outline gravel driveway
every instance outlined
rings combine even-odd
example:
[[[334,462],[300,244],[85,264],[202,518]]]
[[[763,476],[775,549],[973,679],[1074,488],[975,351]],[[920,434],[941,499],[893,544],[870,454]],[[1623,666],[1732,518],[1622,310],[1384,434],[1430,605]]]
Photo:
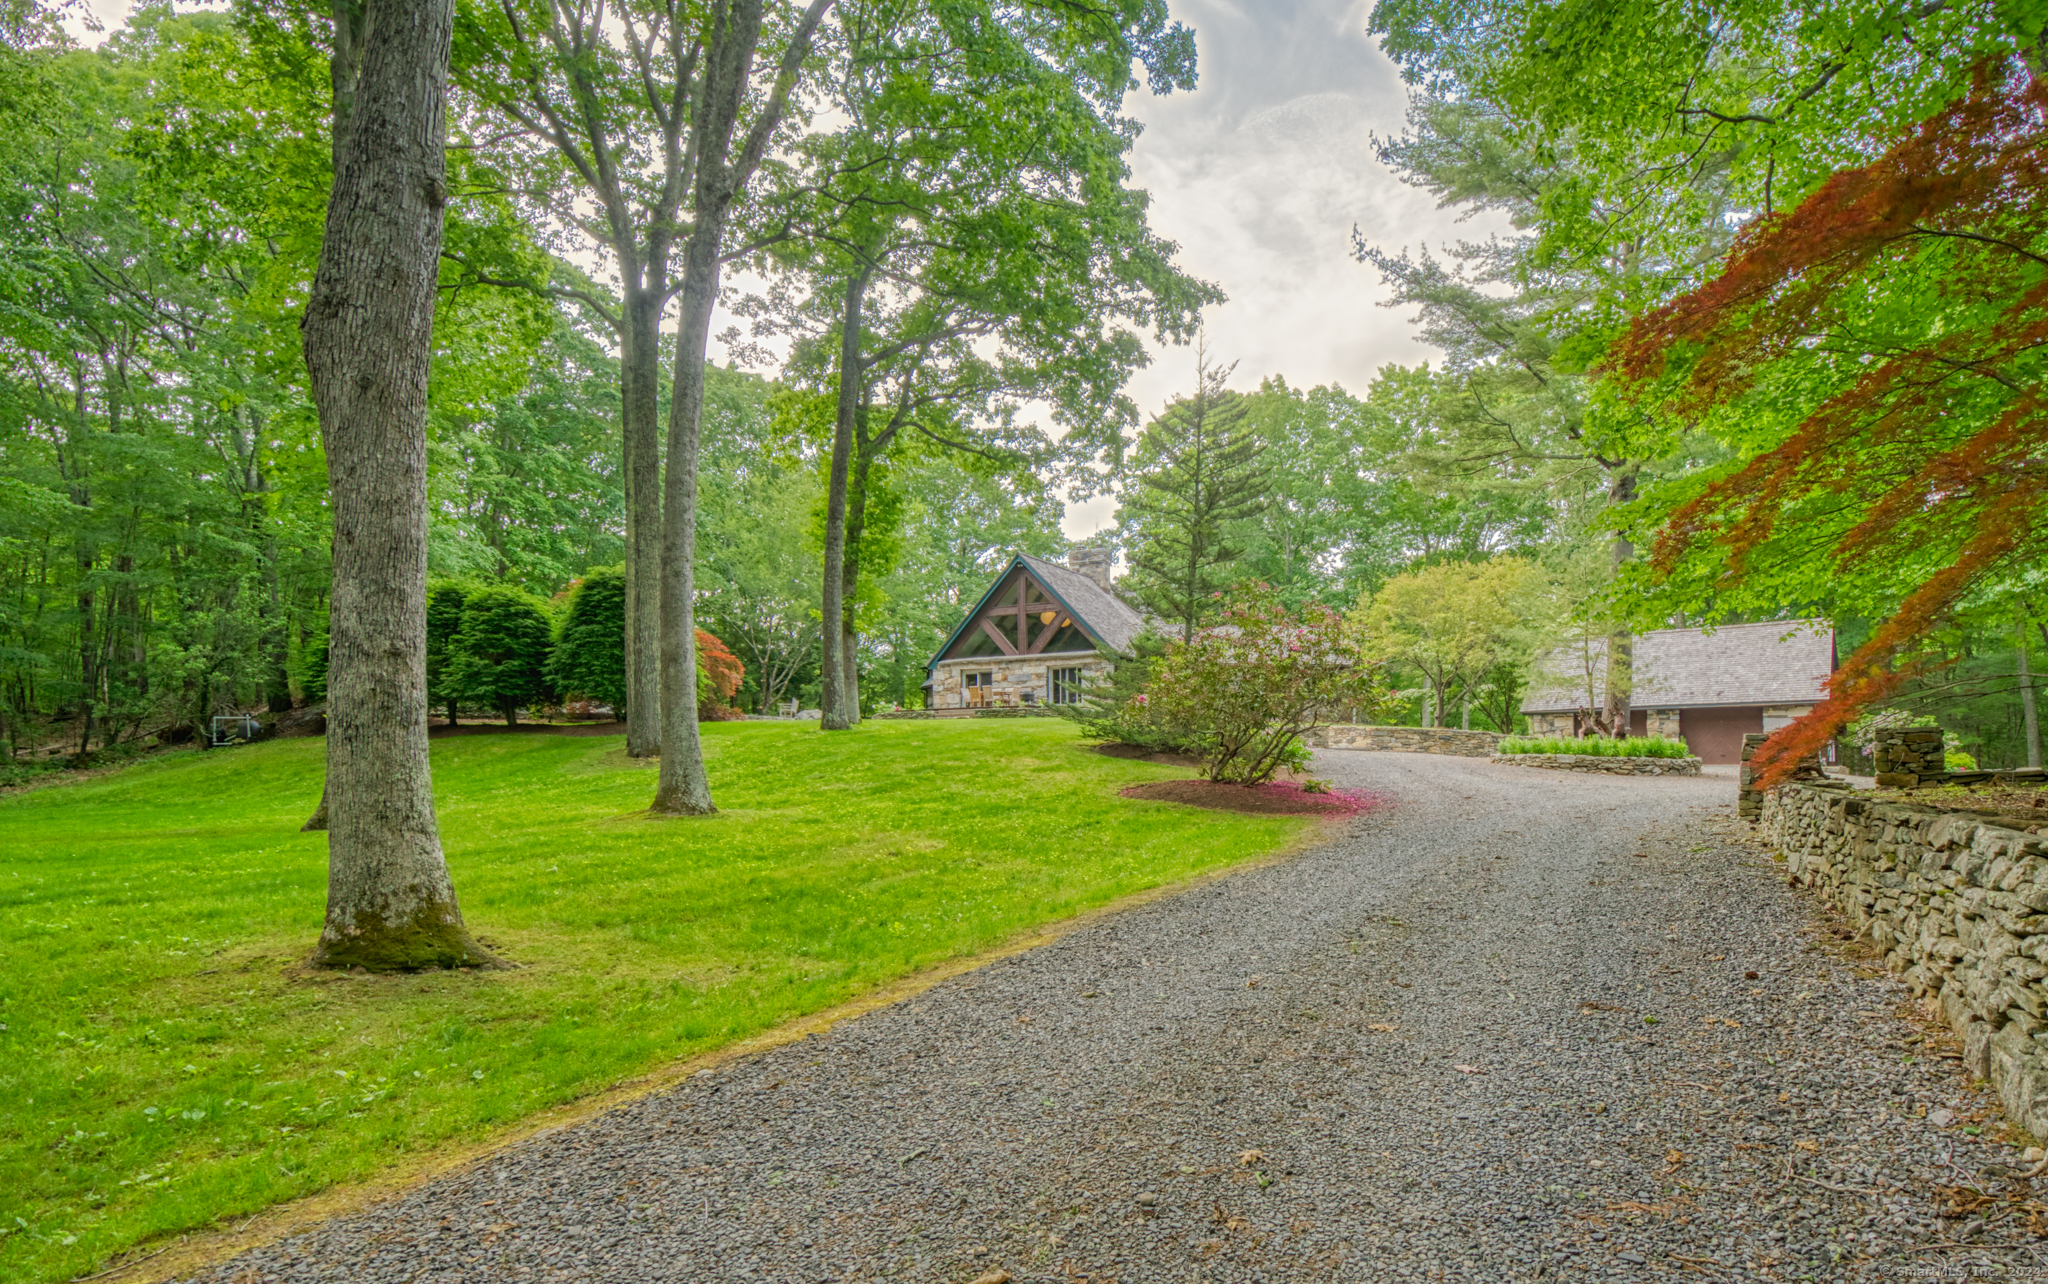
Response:
[[[1984,1105],[1906,1012],[1905,991],[1841,952],[1814,904],[1787,891],[1767,856],[1737,842],[1730,780],[1579,776],[1441,756],[1324,752],[1320,770],[1393,800],[1305,855],[1109,919],[797,1044],[733,1064],[582,1126],[533,1140],[392,1203],[227,1262],[208,1281],[949,1281],[1316,1281],[1708,1278],[1754,1280],[2032,1277],[2048,1260],[2024,1185],[1978,1175],[2019,1155],[1969,1130]],[[1995,1198],[1952,1196],[1967,1178]]]

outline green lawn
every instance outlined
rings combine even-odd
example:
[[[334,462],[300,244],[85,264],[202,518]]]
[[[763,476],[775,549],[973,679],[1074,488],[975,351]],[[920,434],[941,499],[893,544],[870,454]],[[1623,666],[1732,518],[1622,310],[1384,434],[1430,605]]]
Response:
[[[835,736],[785,724],[706,724],[706,748],[720,815],[692,821],[645,818],[653,767],[625,758],[622,740],[500,735],[436,741],[433,760],[444,841],[468,923],[518,970],[370,978],[303,971],[323,913],[326,836],[296,832],[320,793],[322,744],[305,740],[167,757],[103,778],[0,798],[0,1280],[64,1280],[151,1236],[205,1225],[386,1168],[404,1153],[476,1137],[670,1059],[703,1051],[1119,896],[1255,857],[1291,843],[1311,821],[1210,812],[1117,797],[1119,786],[1187,773],[1088,753],[1065,721],[887,721]]]

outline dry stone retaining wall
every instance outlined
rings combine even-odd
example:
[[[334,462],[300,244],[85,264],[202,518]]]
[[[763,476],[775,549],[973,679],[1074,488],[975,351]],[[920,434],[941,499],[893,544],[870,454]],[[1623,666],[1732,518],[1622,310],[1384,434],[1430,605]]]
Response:
[[[1702,763],[1702,758],[1611,757],[1569,754],[1491,754],[1491,763],[1601,774],[1660,776],[1673,775],[1698,776]]]
[[[1491,755],[1502,736],[1498,733],[1444,728],[1395,727],[1346,724],[1332,724],[1314,728],[1304,735],[1305,742],[1314,748],[1431,753],[1475,757]]]
[[[1785,856],[1789,882],[1818,890],[1851,917],[1924,1001],[1963,1038],[1967,1067],[1999,1092],[2009,1118],[2039,1137],[2048,1138],[2048,901],[2048,840],[2040,834],[1988,823],[1981,817],[1862,797],[1817,784],[1791,784],[1770,792],[1762,806],[1762,830]]]

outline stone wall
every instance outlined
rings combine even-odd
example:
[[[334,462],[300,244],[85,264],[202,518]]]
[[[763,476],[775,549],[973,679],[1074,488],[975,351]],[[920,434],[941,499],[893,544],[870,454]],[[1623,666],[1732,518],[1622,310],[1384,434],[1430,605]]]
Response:
[[[1947,771],[1941,730],[1934,728],[1878,729],[1873,748],[1875,783],[1881,788],[1916,788],[1997,784],[2040,784],[2048,773],[2037,767],[1994,770]]]
[[[1768,737],[1768,733],[1748,733],[1744,735],[1740,759],[1738,793],[1738,816],[1753,823],[1759,819],[1765,794],[1754,786],[1754,773],[1751,763],[1754,755]],[[1817,753],[1799,764],[1791,779],[1809,781],[1825,779],[1825,773]]]
[[[1773,790],[1762,806],[1762,831],[1785,856],[1789,882],[1816,890],[1835,903],[1884,954],[1885,962],[1963,1039],[1967,1068],[1996,1089],[2011,1120],[2039,1137],[2048,1138],[2048,926],[2048,840],[2038,833],[2002,827],[1981,817],[1852,794],[1809,782]]]
[[[1481,757],[1491,754],[1501,737],[1498,733],[1447,728],[1390,727],[1349,724],[1331,724],[1314,728],[1304,736],[1305,742],[1313,748],[1428,753]]]
[[[1499,764],[1600,774],[1653,776],[1699,776],[1702,762],[1699,758],[1608,757],[1570,754],[1517,754],[1493,754],[1489,761]]]
[[[1049,671],[1056,668],[1081,670],[1083,683],[1105,682],[1112,666],[1112,661],[1096,652],[1027,656],[996,656],[939,662],[932,673],[933,683],[929,697],[931,709],[963,709],[971,707],[962,676],[969,672],[993,674],[993,684],[982,699],[999,706],[1021,706],[1027,703],[1044,703],[1051,698]]]

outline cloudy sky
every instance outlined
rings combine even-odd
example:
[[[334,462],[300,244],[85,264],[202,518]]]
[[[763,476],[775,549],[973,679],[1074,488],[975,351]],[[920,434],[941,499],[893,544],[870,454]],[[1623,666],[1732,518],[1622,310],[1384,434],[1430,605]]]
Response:
[[[1400,132],[1406,96],[1396,70],[1365,34],[1369,0],[1168,0],[1176,17],[1197,32],[1200,86],[1194,93],[1155,97],[1141,88],[1126,108],[1146,126],[1133,158],[1134,181],[1152,194],[1154,227],[1180,245],[1183,268],[1220,286],[1230,299],[1207,316],[1208,347],[1217,361],[1238,363],[1234,385],[1248,390],[1275,373],[1302,387],[1334,382],[1361,393],[1378,366],[1434,355],[1414,340],[1407,310],[1386,309],[1376,274],[1350,256],[1353,225],[1375,244],[1413,247],[1479,233],[1393,178],[1373,157],[1370,135]],[[1169,349],[1133,380],[1130,393],[1148,414],[1193,382],[1194,357],[1189,349]],[[1079,538],[1107,523],[1114,501],[1098,500],[1069,508],[1066,531]],[[124,0],[90,0],[110,29],[128,12]]]
[[[1196,31],[1199,54],[1199,89],[1162,98],[1142,93],[1127,106],[1146,125],[1133,158],[1134,180],[1152,194],[1154,227],[1180,245],[1184,269],[1219,285],[1230,299],[1206,317],[1208,346],[1216,360],[1238,363],[1233,385],[1248,390],[1269,375],[1281,375],[1298,388],[1334,382],[1361,393],[1380,365],[1419,361],[1436,355],[1414,339],[1409,309],[1388,309],[1376,272],[1351,257],[1354,225],[1372,243],[1397,249],[1481,234],[1395,178],[1374,158],[1371,135],[1396,135],[1402,128],[1407,94],[1396,69],[1365,33],[1371,0],[1169,0],[1176,17]],[[1194,357],[1187,349],[1170,349],[1133,380],[1130,392],[1148,414],[1193,381]],[[1069,509],[1067,533],[1080,537],[1107,523],[1113,502],[1098,500]]]

